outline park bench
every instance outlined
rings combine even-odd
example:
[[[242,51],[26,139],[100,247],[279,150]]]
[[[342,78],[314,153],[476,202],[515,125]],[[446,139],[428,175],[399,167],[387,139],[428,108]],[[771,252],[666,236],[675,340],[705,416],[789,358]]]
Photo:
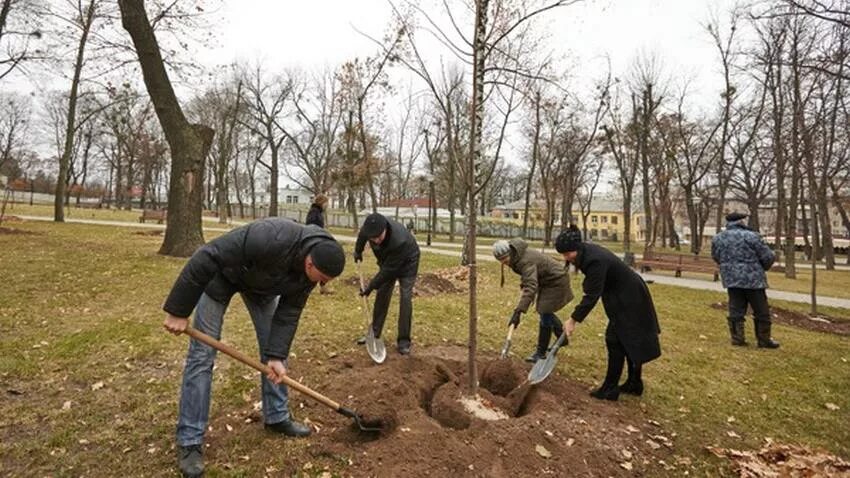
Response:
[[[144,209],[141,216],[139,218],[139,223],[145,223],[146,220],[156,220],[158,224],[162,224],[167,218],[167,210],[160,210]]]
[[[714,282],[719,280],[719,269],[717,265],[711,257],[702,256],[691,254],[682,254],[662,252],[658,252],[650,250],[644,251],[642,259],[637,264],[641,272],[646,272],[654,269],[663,270],[670,270],[674,271],[676,277],[681,277],[682,272],[690,272],[707,273],[712,274]]]

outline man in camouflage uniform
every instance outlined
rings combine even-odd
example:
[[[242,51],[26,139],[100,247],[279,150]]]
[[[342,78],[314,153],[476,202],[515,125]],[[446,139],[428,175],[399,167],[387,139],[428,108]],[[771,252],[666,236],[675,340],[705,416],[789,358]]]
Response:
[[[727,288],[729,300],[728,305],[729,311],[728,320],[732,346],[746,346],[744,331],[744,319],[748,304],[753,310],[755,330],[758,346],[762,348],[778,348],[779,344],[771,339],[771,318],[765,290],[768,286],[765,271],[769,270],[775,260],[774,252],[764,243],[759,235],[748,227],[743,221],[748,215],[734,212],[726,216],[727,223],[726,230],[715,236],[712,241],[712,258],[719,264],[723,285]]]

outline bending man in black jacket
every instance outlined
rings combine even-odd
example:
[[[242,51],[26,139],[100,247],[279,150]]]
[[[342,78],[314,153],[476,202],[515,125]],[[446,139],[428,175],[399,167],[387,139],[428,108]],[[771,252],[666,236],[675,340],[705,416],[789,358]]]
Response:
[[[388,311],[392,293],[397,280],[400,285],[400,304],[397,345],[399,354],[406,355],[410,353],[411,344],[412,302],[413,289],[418,271],[420,251],[414,236],[402,224],[374,212],[366,218],[359,232],[354,253],[355,262],[361,262],[364,248],[367,240],[377,260],[380,270],[359,294],[367,297],[372,291],[377,290],[373,314],[372,326],[376,337],[380,337]],[[357,343],[365,343],[365,338],[360,338]]]
[[[642,278],[619,258],[603,247],[582,242],[580,230],[576,229],[561,232],[556,241],[556,250],[569,262],[584,274],[583,288],[584,296],[564,326],[565,333],[570,336],[578,323],[583,321],[601,298],[609,322],[605,334],[605,341],[608,352],[607,372],[603,384],[590,394],[596,399],[618,400],[620,392],[641,395],[644,388],[641,376],[642,364],[658,358],[661,354],[658,336],[660,330],[651,295]],[[619,385],[625,359],[628,364],[628,376],[626,382]]]
[[[216,338],[220,338],[224,314],[233,295],[239,292],[254,324],[262,361],[267,363],[274,373],[262,378],[262,400],[265,428],[289,436],[305,436],[310,434],[310,428],[291,419],[285,386],[279,385],[286,373],[286,359],[303,309],[310,293],[317,282],[327,282],[341,274],[345,261],[343,249],[329,233],[315,226],[303,226],[282,218],[268,218],[236,229],[199,248],[188,261],[174,285],[163,307],[167,314],[163,327],[176,335],[186,330],[189,315],[195,310],[193,327]],[[183,375],[177,430],[179,465],[184,476],[200,476],[203,472],[202,451],[204,432],[207,427],[215,349],[191,339]]]

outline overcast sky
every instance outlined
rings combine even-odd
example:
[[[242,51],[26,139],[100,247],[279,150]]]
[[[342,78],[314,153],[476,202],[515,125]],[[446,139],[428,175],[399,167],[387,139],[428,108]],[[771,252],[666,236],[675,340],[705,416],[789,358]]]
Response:
[[[705,112],[717,108],[722,84],[717,52],[703,25],[712,14],[719,14],[724,23],[735,0],[587,0],[583,3],[548,11],[538,25],[549,33],[546,45],[556,56],[565,58],[570,71],[570,89],[578,94],[605,74],[607,61],[610,57],[614,76],[626,77],[637,55],[651,52],[661,59],[665,73],[674,88],[685,78],[690,79],[690,90],[693,94],[693,109]],[[198,53],[198,60],[211,69],[234,61],[251,62],[260,60],[272,71],[292,67],[314,70],[336,66],[349,59],[374,55],[377,46],[357,30],[379,38],[392,19],[392,10],[387,0],[224,0],[222,10],[216,14],[217,46]],[[452,56],[443,45],[423,43],[425,54],[431,62],[452,61]],[[420,0],[417,4],[440,22],[445,20],[442,1]],[[37,100],[45,85],[35,86],[25,79],[8,83],[3,87],[33,93]],[[509,162],[516,163],[521,140],[515,140],[513,135],[509,146],[503,151]],[[63,81],[55,84],[57,88],[66,88]],[[450,5],[459,5],[456,0],[447,0]],[[404,72],[398,71],[392,75],[397,78]]]

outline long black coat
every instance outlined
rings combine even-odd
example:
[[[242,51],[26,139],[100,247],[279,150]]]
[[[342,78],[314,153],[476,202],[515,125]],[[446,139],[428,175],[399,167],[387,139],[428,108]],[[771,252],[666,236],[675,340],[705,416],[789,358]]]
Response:
[[[579,248],[575,266],[586,276],[583,283],[584,295],[580,303],[575,307],[572,318],[580,323],[589,314],[600,298],[610,322],[609,327],[617,336],[631,359],[638,363],[648,362],[660,356],[661,352],[658,337],[660,330],[655,310],[650,293],[643,279],[620,259],[605,248],[592,244],[582,244]]]
[[[400,278],[413,277],[417,275],[420,255],[420,250],[415,238],[404,225],[387,217],[388,224],[386,237],[379,246],[374,244],[361,231],[358,235],[354,252],[355,258],[361,257],[366,243],[369,244],[377,260],[380,270],[372,279],[368,285],[369,289],[376,290],[385,284]]]
[[[313,203],[310,208],[307,215],[305,220],[305,224],[313,224],[318,226],[324,229],[324,220],[323,211],[322,207],[315,203]]]
[[[229,232],[200,247],[187,262],[175,283],[163,307],[166,312],[178,317],[188,317],[204,292],[218,303],[227,304],[235,293],[240,292],[261,303],[280,296],[272,322],[268,342],[262,345],[264,354],[269,357],[286,358],[302,312],[310,293],[316,285],[307,278],[304,269],[304,260],[312,247],[319,242],[334,239],[328,232],[313,225],[304,226],[283,218],[269,218],[256,221]]]

